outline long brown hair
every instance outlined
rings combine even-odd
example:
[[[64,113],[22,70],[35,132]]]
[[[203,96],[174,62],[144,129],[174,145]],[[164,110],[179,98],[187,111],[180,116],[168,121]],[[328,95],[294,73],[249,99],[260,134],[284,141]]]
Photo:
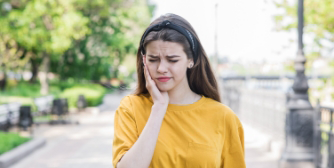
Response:
[[[197,60],[195,64],[191,69],[187,69],[187,73],[188,83],[191,90],[196,93],[211,98],[216,101],[221,102],[219,91],[216,79],[214,75],[209,62],[207,56],[199,39],[195,31],[188,21],[178,15],[169,13],[159,17],[150,24],[150,26],[156,24],[165,20],[168,20],[185,28],[192,33],[199,43],[198,50],[198,56]],[[180,43],[183,47],[188,59],[194,58],[191,50],[190,45],[186,37],[177,31],[175,30],[166,28],[161,30],[157,32],[153,31],[148,34],[144,40],[143,45],[146,49],[147,44],[153,41],[159,40]],[[143,62],[141,53],[140,44],[139,45],[137,55],[137,66],[138,84],[134,94],[138,95],[138,96],[142,94],[147,95],[149,93],[146,87],[146,83],[143,70]]]

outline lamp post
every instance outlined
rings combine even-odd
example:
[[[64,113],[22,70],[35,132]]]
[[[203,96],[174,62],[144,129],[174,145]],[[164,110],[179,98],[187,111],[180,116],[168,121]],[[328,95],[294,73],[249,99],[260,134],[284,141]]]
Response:
[[[296,76],[292,87],[293,91],[288,94],[287,110],[285,132],[286,136],[285,143],[285,148],[280,160],[288,165],[293,163],[298,165],[298,162],[311,161],[313,160],[313,115],[314,111],[309,101],[308,92],[308,86],[307,79],[305,75],[305,65],[304,65],[306,61],[303,50],[303,27],[304,23],[303,8],[303,0],[298,0],[298,50],[297,55],[295,59],[295,63],[294,67],[296,71]]]

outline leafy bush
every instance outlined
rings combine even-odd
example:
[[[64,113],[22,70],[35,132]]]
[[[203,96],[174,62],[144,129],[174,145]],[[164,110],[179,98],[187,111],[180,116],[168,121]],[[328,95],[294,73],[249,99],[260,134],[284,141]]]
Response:
[[[24,81],[20,81],[15,87],[7,87],[5,91],[1,93],[3,94],[2,95],[10,96],[27,97],[34,98],[42,96],[40,93],[40,91],[41,87],[39,83],[32,84],[28,82]],[[61,93],[61,89],[56,85],[55,84],[51,84],[50,87],[50,94],[52,94],[56,96],[60,94]]]
[[[55,98],[67,98],[69,102],[69,107],[76,107],[76,103],[80,94],[84,95],[87,101],[88,106],[94,106],[98,105],[102,102],[103,98],[106,93],[111,91],[98,84],[96,84],[85,82],[79,83],[72,80],[68,80],[66,81],[50,81],[50,94],[54,95]],[[32,106],[32,111],[37,110],[34,104],[33,99],[34,98],[42,96],[40,93],[40,89],[41,87],[39,83],[35,84],[31,84],[27,82],[23,81],[17,84],[16,87],[12,87],[1,93],[0,100],[0,104],[15,102],[19,102],[23,105]]]
[[[60,96],[60,97],[68,99],[69,107],[76,107],[76,105],[79,95],[81,95],[81,94],[85,96],[87,103],[88,106],[96,106],[102,103],[103,98],[107,91],[104,87],[97,84],[84,84],[82,85],[77,85],[71,88],[65,89],[63,93]]]
[[[0,155],[24,143],[29,141],[31,138],[22,137],[20,136],[16,133],[10,133],[0,132],[0,137],[1,141],[0,146]]]
[[[20,82],[14,87],[9,87],[9,85],[3,93],[5,95],[15,96],[28,97],[36,97],[40,95],[39,91],[40,89],[40,85],[38,84],[30,84],[27,82]]]
[[[17,102],[21,103],[22,106],[31,106],[31,110],[33,111],[37,110],[37,108],[34,103],[32,98],[28,97],[16,96],[0,96],[0,105],[3,104],[11,103],[13,102]]]

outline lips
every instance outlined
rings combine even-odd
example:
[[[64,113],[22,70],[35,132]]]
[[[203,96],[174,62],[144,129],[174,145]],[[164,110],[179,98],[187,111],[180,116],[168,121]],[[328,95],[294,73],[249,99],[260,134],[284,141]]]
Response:
[[[161,77],[157,79],[161,82],[166,82],[170,80],[170,77]]]

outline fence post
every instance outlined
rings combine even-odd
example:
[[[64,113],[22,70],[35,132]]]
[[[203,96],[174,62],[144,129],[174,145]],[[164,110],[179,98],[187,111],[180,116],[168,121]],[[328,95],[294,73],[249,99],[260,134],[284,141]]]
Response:
[[[329,166],[330,168],[334,168],[334,162],[333,158],[334,154],[334,148],[333,150],[334,146],[333,131],[334,131],[333,129],[333,125],[334,109],[331,109],[330,112],[330,126],[328,140],[328,150]]]
[[[318,116],[321,114],[320,110],[320,101],[321,100],[317,99],[317,104],[314,112],[313,123],[314,136],[313,137],[313,144],[314,156],[313,154],[314,164],[316,168],[317,168],[319,160],[319,146],[320,142],[319,141],[319,137],[321,136],[321,132],[319,126],[321,118]]]

